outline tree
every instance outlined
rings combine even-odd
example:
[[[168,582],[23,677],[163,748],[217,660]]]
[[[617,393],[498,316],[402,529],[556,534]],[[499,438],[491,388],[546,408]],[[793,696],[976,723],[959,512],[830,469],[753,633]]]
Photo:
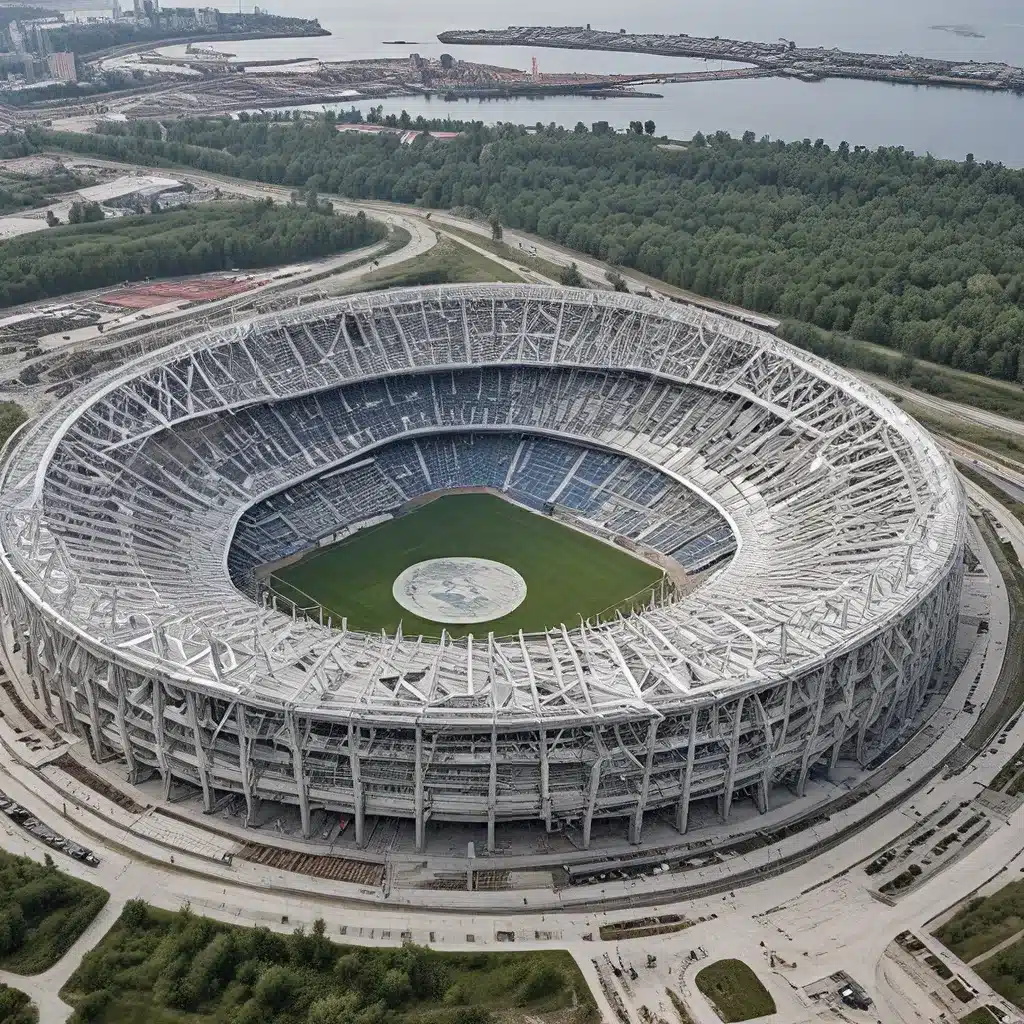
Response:
[[[562,285],[568,287],[585,287],[585,282],[579,270],[577,263],[573,261],[568,266],[562,267],[559,273],[559,280]]]
[[[606,279],[612,286],[614,291],[628,293],[629,289],[623,275],[613,268],[610,268],[605,275]]]
[[[0,983],[0,1021],[4,1024],[37,1024],[39,1017],[37,1008],[32,1003],[28,995],[15,988]]]
[[[145,927],[149,919],[149,908],[145,900],[136,898],[127,901],[122,909],[121,916],[121,923],[130,930],[137,930]]]
[[[642,135],[644,130],[643,122],[639,120],[632,120],[629,124],[629,131],[635,134]]]
[[[358,994],[350,992],[342,994],[332,994],[317,1000],[310,1007],[307,1018],[307,1024],[349,1024],[354,1018],[358,1010],[360,1001]]]
[[[253,1000],[272,1014],[276,1014],[287,1006],[301,985],[299,977],[288,968],[281,965],[273,965],[263,973],[253,990]]]
[[[54,227],[58,226],[62,223],[59,218],[55,215],[53,211],[48,209],[46,212],[46,222],[48,227]]]
[[[656,129],[656,125],[653,119],[649,119],[644,122],[644,132],[649,136],[654,136]]]
[[[490,219],[491,237],[493,241],[498,242],[502,241],[503,235],[503,229],[498,214],[494,212]]]

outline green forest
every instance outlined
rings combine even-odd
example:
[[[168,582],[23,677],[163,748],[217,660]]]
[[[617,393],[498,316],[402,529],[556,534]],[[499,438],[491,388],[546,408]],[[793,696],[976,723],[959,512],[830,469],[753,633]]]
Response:
[[[568,952],[449,954],[410,944],[397,948],[360,948],[331,943],[322,918],[307,932],[301,928],[286,936],[261,928],[250,929],[222,924],[194,914],[187,906],[172,914],[130,899],[112,930],[85,958],[60,995],[77,1008],[71,1023],[145,1021],[156,1024],[187,1021],[227,1024],[490,1024],[493,1012],[522,1007],[532,1016],[574,1007],[573,1024],[586,1024],[597,1016],[594,1000]]]
[[[106,903],[109,896],[105,890],[58,871],[47,854],[45,865],[0,851],[0,967],[13,972],[29,974],[43,971],[54,965],[85,930]]]
[[[353,217],[333,214],[328,206],[276,206],[269,202],[209,204],[148,215],[57,227],[0,243],[0,307],[131,281],[239,268],[248,269],[289,263],[355,249],[382,240],[387,230],[361,213]]]
[[[7,215],[42,205],[58,196],[92,184],[92,180],[61,167],[55,167],[51,172],[35,176],[17,174],[5,171],[0,172],[0,215]]]
[[[1024,379],[1024,172],[989,163],[940,160],[891,147],[874,150],[807,140],[790,143],[716,133],[667,150],[656,137],[593,133],[580,123],[575,129],[468,126],[464,137],[444,144],[421,138],[406,147],[394,136],[365,137],[336,131],[333,123],[214,119],[175,121],[163,142],[157,124],[107,125],[101,135],[68,135],[37,130],[11,147],[56,146],[151,164],[186,164],[200,169],[296,187],[310,183],[331,193],[495,214],[506,224],[709,296],[890,347],[904,354],[1008,380]]]
[[[39,1017],[38,1011],[26,993],[0,982],[0,1024],[37,1024]]]

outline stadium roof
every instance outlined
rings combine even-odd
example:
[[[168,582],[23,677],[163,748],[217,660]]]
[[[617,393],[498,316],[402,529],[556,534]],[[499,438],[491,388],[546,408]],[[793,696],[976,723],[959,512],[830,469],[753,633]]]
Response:
[[[405,290],[335,299],[186,338],[88,384],[17,437],[0,479],[0,555],[30,598],[114,662],[255,705],[297,707],[323,718],[399,721],[494,721],[508,727],[667,714],[689,702],[797,676],[891,627],[938,585],[962,547],[965,517],[961,488],[946,458],[922,427],[860,380],[763,332],[696,308],[616,294],[520,285],[476,285]],[[695,593],[607,625],[557,629],[544,635],[428,640],[329,629],[255,604],[231,587],[225,562],[235,524],[247,508],[276,489],[255,478],[234,486],[217,477],[175,492],[144,475],[145,444],[152,438],[171,439],[192,421],[380,376],[484,364],[610,368],[654,375],[729,397],[748,412],[727,427],[728,443],[707,459],[667,438],[609,426],[600,441],[683,481],[723,513],[737,537],[737,554]],[[295,477],[331,469],[311,455]]]

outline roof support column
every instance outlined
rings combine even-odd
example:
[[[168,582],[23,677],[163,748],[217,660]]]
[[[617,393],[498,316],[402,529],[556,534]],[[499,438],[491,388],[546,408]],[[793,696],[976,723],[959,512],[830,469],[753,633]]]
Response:
[[[358,749],[359,740],[358,732],[350,719],[348,727],[348,739],[350,762],[353,790],[353,802],[355,822],[355,835],[357,848],[363,849],[365,845],[365,831],[364,798],[360,767],[360,761]]]
[[[811,765],[812,757],[816,751],[820,725],[828,682],[828,674],[831,670],[832,665],[826,665],[818,675],[814,717],[812,726],[804,741],[804,748],[796,790],[797,797],[803,797]]]
[[[541,811],[547,833],[551,831],[552,823],[550,785],[550,772],[547,742],[548,738],[546,729],[541,729],[539,733],[540,765],[540,785]]]
[[[629,842],[633,844],[639,844],[641,840],[644,810],[647,804],[659,719],[652,719],[648,724],[646,747],[646,754],[643,778],[636,806],[631,820],[629,832]]]
[[[866,761],[865,747],[868,728],[874,723],[878,707],[881,700],[884,687],[881,676],[881,660],[876,655],[871,671],[872,698],[867,713],[862,716],[858,731],[856,746],[856,757],[862,767]]]
[[[591,838],[592,825],[595,812],[598,793],[605,756],[601,755],[596,758],[591,770],[588,801],[583,827],[583,849],[589,849]]]
[[[202,732],[199,724],[195,692],[191,690],[186,690],[186,705],[189,722],[192,730],[194,743],[197,769],[202,789],[204,813],[212,813],[213,804],[206,753],[202,743]]]
[[[310,824],[310,814],[309,797],[304,770],[304,764],[302,752],[302,737],[297,716],[293,710],[288,710],[286,714],[289,732],[292,760],[293,773],[299,801],[302,834],[304,838],[309,838],[311,829]]]
[[[423,852],[425,844],[425,806],[423,780],[422,754],[423,742],[422,727],[417,726],[415,730],[414,800],[415,804],[415,848],[417,852]]]
[[[43,625],[44,645],[54,656],[51,663],[59,666],[52,670],[46,667],[38,655],[31,641],[27,637],[24,646],[27,672],[32,676],[39,675],[43,680],[43,686],[49,689],[49,684],[54,683],[65,728],[77,736],[82,736],[82,728],[72,709],[75,703],[71,691],[71,680],[68,672],[61,667],[66,665],[71,651],[70,641],[60,646],[56,643],[48,625]]]
[[[240,700],[236,704],[236,716],[239,751],[239,766],[242,786],[246,804],[245,827],[251,827],[255,817],[256,803],[253,793],[251,777],[252,768],[251,759],[251,744],[247,734],[247,729],[244,703]]]
[[[829,774],[830,780],[834,781],[834,776],[837,769],[840,753],[853,717],[853,712],[856,695],[856,686],[851,668],[852,662],[848,659],[844,664],[841,674],[845,697],[845,703],[841,718],[837,724],[836,733],[829,765]]]
[[[742,716],[746,699],[746,695],[741,695],[736,702],[733,726],[729,746],[729,757],[726,780],[721,803],[722,817],[723,821],[728,822],[734,796],[736,772],[738,764],[739,742],[742,720]]]
[[[171,774],[167,757],[166,740],[164,725],[166,697],[162,681],[155,678],[152,683],[153,727],[158,761],[162,777],[163,787],[163,798],[166,802],[170,797],[171,780]]]
[[[101,731],[98,703],[96,692],[96,682],[91,678],[85,678],[84,683],[89,714],[90,726],[89,730],[94,759],[98,762],[102,762],[104,755],[104,744]]]
[[[126,721],[127,689],[122,670],[116,665],[111,663],[108,670],[108,676],[116,703],[115,717],[122,750],[122,754],[128,767],[131,779],[136,782],[137,766],[134,751],[131,744]]]
[[[494,724],[491,731],[490,764],[487,812],[488,816],[487,825],[487,853],[494,853],[495,847],[496,806],[497,790],[497,728]]]
[[[793,685],[792,679],[787,681],[781,722],[776,735],[770,728],[767,738],[770,745],[770,756],[767,764],[763,772],[757,792],[758,808],[761,813],[766,813],[769,808],[769,796],[774,780],[774,770],[779,753],[786,741],[786,737],[791,710]]]
[[[683,774],[681,794],[677,805],[676,818],[676,828],[682,835],[687,831],[690,796],[695,758],[698,717],[697,709],[693,709],[690,714],[689,734],[685,767]]]

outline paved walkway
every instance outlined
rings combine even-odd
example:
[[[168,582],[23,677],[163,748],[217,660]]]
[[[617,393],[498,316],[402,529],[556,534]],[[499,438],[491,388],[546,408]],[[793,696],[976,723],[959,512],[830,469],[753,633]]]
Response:
[[[967,962],[968,966],[973,967],[1020,940],[1024,939],[1024,927],[1006,939],[968,961]]]
[[[85,954],[99,942],[120,915],[123,903],[112,895],[104,908],[58,963],[45,972],[35,975],[22,975],[0,970],[1,981],[28,994],[39,1008],[40,1024],[63,1024],[72,1011],[70,1007],[60,999],[59,992],[77,968]]]

